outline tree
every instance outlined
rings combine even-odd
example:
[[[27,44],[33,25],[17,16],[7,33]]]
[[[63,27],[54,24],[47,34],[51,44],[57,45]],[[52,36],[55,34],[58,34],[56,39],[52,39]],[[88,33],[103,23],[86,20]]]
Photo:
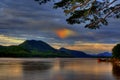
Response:
[[[67,24],[80,24],[85,23],[85,25],[86,23],[85,28],[95,29],[100,28],[100,26],[104,25],[108,25],[108,21],[107,18],[111,17],[116,18],[120,18],[120,3],[115,4],[116,1],[119,1],[117,0],[58,0],[60,1],[56,0],[58,1],[56,3],[55,0],[34,0],[37,1],[40,5],[46,3],[50,1],[54,1],[54,8],[61,8],[63,9],[65,14],[70,16],[69,17],[68,19],[67,17],[66,21],[69,23]]]
[[[115,79],[115,80],[119,80],[120,78],[120,68],[119,64],[112,63],[112,73]]]
[[[118,44],[115,46],[114,47],[112,50],[113,57],[116,58],[120,59],[120,44]]]

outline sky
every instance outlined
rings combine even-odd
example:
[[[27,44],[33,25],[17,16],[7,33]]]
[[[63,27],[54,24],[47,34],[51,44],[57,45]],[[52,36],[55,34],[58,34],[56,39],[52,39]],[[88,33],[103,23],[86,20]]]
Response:
[[[25,41],[26,40],[41,40],[48,43],[49,44],[55,48],[60,49],[58,48],[64,47],[70,49],[82,51],[93,54],[96,53],[100,53],[108,51],[111,52],[112,48],[118,43],[120,42],[120,30],[120,20],[118,19],[108,19],[109,23],[109,25],[107,26],[102,26],[100,29],[96,30],[86,29],[83,24],[81,25],[68,25],[65,19],[69,16],[65,16],[65,15],[61,9],[53,9],[53,3],[43,4],[45,5],[40,5],[36,2],[33,0],[0,0],[0,45],[8,46],[11,45],[17,45]]]

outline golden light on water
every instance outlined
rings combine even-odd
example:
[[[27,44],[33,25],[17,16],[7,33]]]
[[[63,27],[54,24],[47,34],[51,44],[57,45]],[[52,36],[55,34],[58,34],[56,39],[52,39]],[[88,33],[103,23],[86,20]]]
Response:
[[[12,77],[21,77],[23,73],[23,69],[21,63],[17,63],[11,64],[13,63],[6,63],[11,65],[4,65],[0,66],[1,67],[0,70],[0,76],[3,75],[1,76]],[[6,74],[7,74],[7,75],[6,76]]]
[[[70,62],[66,61],[67,62],[63,62],[58,59],[57,59],[54,64],[54,67],[52,68],[52,72],[55,72],[53,73],[60,71],[62,69],[69,71],[79,72],[83,72],[84,74],[84,72],[88,73],[92,73],[101,74],[105,72],[109,72],[108,71],[110,72],[112,69],[111,63],[107,63],[109,65],[106,65],[106,63],[103,64],[100,64],[96,61],[98,60],[91,60],[90,58],[90,61],[84,59],[83,61],[81,58],[81,62],[78,58],[78,60],[76,59],[77,60],[73,59],[75,60],[70,60]],[[94,65],[92,66],[91,64],[92,64]],[[89,65],[90,65],[91,65],[90,67]],[[88,69],[88,65],[89,67]],[[102,68],[99,68],[100,67]],[[107,67],[107,70],[106,68]]]

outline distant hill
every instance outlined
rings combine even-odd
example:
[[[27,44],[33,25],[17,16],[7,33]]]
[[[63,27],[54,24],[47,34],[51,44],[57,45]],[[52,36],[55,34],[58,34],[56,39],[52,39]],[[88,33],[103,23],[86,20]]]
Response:
[[[100,53],[95,56],[99,57],[112,57],[112,53],[106,52],[102,52],[104,53]]]
[[[50,57],[74,57],[69,54],[61,52],[56,49],[55,49],[46,43],[42,41],[31,40],[27,40],[25,41],[19,45],[17,46],[0,46],[0,57],[47,57],[45,58]]]
[[[93,57],[93,56],[89,54],[85,54],[87,53],[81,51],[71,50],[65,48],[61,48],[58,50],[69,54],[77,58],[88,58]]]
[[[64,48],[61,48],[58,50],[52,47],[48,44],[42,41],[32,40],[27,40],[22,43],[18,45],[14,46],[1,46],[0,44],[0,57],[46,57],[44,58],[51,57],[67,57],[82,58],[90,58],[105,57],[110,57],[113,55],[110,53],[106,52],[95,55],[88,54],[82,51],[72,50]]]
[[[29,57],[30,55],[29,56],[30,51],[23,48],[19,46],[1,46],[0,44],[0,57],[25,57],[23,56]]]
[[[19,46],[31,51],[34,50],[40,52],[38,51],[43,52],[50,52],[48,51],[56,52],[57,50],[52,47],[48,44],[44,42],[39,40],[40,41],[34,40],[27,40],[25,41],[21,44]]]
[[[106,52],[95,54],[88,54],[82,51],[72,50],[64,48],[60,48],[59,51],[61,51],[65,53],[67,53],[77,58],[105,58],[112,57],[112,53]]]

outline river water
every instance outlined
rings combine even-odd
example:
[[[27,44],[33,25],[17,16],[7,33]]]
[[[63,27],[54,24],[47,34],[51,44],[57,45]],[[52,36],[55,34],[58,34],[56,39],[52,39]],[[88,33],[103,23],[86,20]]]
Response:
[[[98,62],[97,59],[88,59],[70,58],[27,58],[29,59],[23,58],[0,58],[0,80],[120,80],[120,68],[115,65],[109,62]]]

